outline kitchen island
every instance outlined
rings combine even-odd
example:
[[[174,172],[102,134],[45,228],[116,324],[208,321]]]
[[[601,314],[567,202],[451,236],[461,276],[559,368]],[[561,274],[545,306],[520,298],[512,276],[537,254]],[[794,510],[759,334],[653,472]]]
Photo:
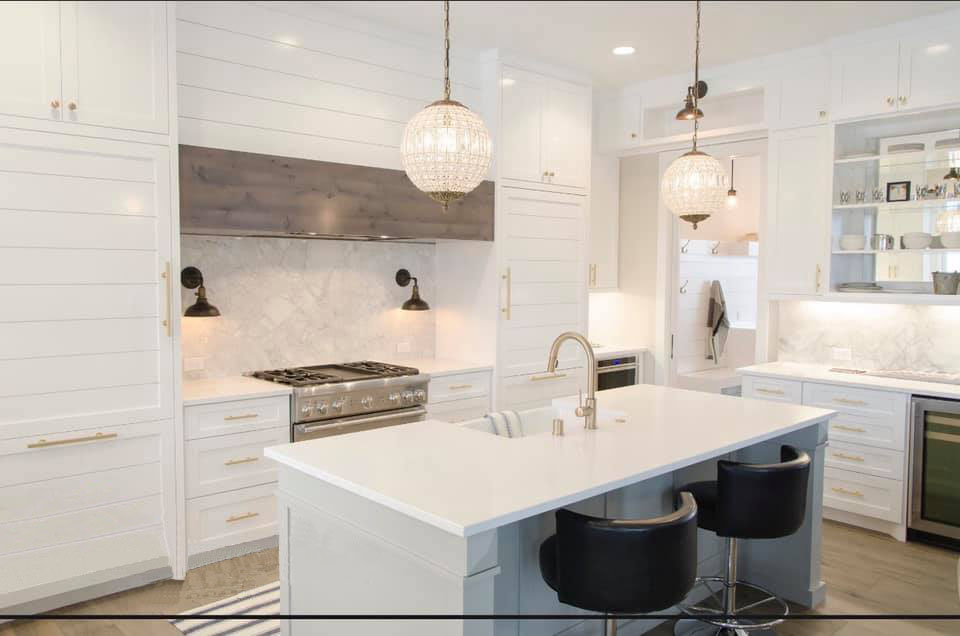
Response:
[[[823,601],[826,592],[819,575],[823,460],[827,426],[832,411],[639,384],[598,393],[598,430],[583,431],[578,418],[566,417],[566,435],[541,434],[509,439],[435,420],[268,448],[265,454],[279,463],[282,611],[297,614],[570,614],[571,619],[534,621],[484,620],[397,621],[297,621],[284,626],[289,634],[555,634],[577,624],[577,609],[561,605],[539,575],[537,548],[553,531],[553,511],[564,506],[600,517],[643,517],[660,515],[672,505],[675,485],[715,476],[715,460],[726,457],[751,462],[777,461],[782,442],[807,450],[813,460],[805,523],[798,533],[784,539],[743,542],[740,577],[767,587],[788,599],[811,607]],[[713,534],[699,531],[700,574],[717,574],[721,567],[721,543]],[[577,634],[600,630],[597,622],[580,623]],[[638,621],[627,627],[638,633],[645,625]],[[569,409],[570,400],[558,400],[557,408]]]

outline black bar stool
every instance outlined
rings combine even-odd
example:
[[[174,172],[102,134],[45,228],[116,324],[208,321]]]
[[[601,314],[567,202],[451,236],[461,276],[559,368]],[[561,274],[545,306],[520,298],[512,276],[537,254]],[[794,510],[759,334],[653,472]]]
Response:
[[[678,496],[680,508],[667,516],[638,520],[605,519],[583,515],[567,510],[557,510],[556,515],[557,532],[541,544],[539,554],[540,569],[544,580],[556,593],[562,603],[601,613],[644,613],[666,609],[679,603],[691,590],[696,579],[697,557],[697,505],[690,493],[682,492]],[[616,635],[616,620],[604,619],[604,632]]]
[[[698,526],[727,538],[725,577],[698,577],[697,585],[705,585],[714,601],[720,602],[710,582],[722,584],[722,605],[716,609],[700,605],[683,605],[683,611],[695,618],[700,614],[726,614],[730,619],[702,618],[698,628],[687,630],[678,623],[676,633],[681,634],[701,633],[742,634],[757,630],[768,630],[782,622],[789,612],[786,602],[764,588],[737,579],[738,540],[781,538],[795,533],[803,523],[806,511],[807,490],[811,460],[808,453],[784,444],[781,448],[781,464],[747,464],[722,460],[718,462],[718,480],[689,483],[680,490],[692,493],[698,505]],[[781,614],[784,618],[752,621],[743,613],[766,605],[779,606],[779,611],[764,611],[765,614]],[[758,591],[765,597],[738,608],[736,604],[737,586]]]

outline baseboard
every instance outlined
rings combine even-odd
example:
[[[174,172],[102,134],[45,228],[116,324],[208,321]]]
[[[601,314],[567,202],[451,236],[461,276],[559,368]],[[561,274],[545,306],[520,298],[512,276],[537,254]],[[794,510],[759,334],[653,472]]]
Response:
[[[889,535],[902,542],[906,542],[906,528],[905,524],[898,524],[845,511],[823,507],[823,518],[853,526],[859,527]]]
[[[267,537],[200,553],[189,555],[187,561],[187,570],[192,569],[213,563],[264,550],[278,547],[278,534]]]

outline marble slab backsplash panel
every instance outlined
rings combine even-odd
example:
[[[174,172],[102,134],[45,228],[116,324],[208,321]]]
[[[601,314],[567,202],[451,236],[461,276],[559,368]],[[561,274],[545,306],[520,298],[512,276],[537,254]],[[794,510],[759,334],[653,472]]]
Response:
[[[955,373],[960,373],[960,306],[939,306],[797,301],[780,303],[778,342],[778,360],[869,369],[901,369]],[[852,360],[837,360],[833,354],[834,347],[851,349]]]
[[[184,372],[187,379],[230,376],[256,370],[367,359],[432,356],[435,342],[435,311],[402,311],[399,306],[410,297],[412,286],[400,288],[393,279],[397,270],[404,267],[419,279],[421,295],[429,304],[434,298],[435,246],[421,244],[266,238],[181,237],[181,266],[196,265],[202,272],[209,301],[222,312],[218,318],[181,318],[183,358],[204,358],[204,370]],[[180,287],[184,309],[195,302],[194,291]],[[397,354],[397,344],[410,343],[410,353]]]

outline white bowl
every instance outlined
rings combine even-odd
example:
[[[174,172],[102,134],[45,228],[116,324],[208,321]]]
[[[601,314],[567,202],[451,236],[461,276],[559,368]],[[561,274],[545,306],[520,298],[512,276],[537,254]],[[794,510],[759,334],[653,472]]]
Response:
[[[905,249],[926,249],[932,244],[932,235],[928,233],[917,232],[903,233],[902,240],[902,244]]]
[[[839,244],[841,249],[846,251],[863,250],[866,244],[866,239],[864,235],[842,235]]]
[[[944,248],[956,249],[960,248],[960,231],[953,232],[945,232],[940,235],[940,240]]]

